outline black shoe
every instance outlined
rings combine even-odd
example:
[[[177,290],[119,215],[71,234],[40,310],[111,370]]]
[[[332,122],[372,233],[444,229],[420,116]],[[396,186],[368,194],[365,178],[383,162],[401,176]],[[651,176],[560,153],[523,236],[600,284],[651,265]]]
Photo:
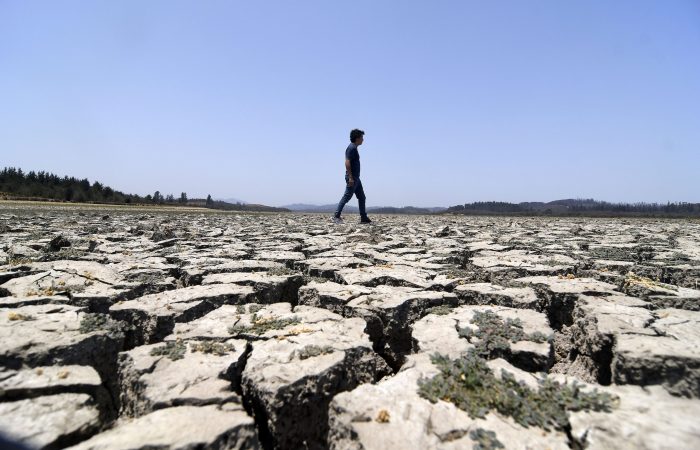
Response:
[[[373,222],[367,217],[362,217],[360,223],[367,224],[369,224]]]
[[[342,224],[344,223],[342,218],[334,215],[331,219],[333,223],[338,224]]]

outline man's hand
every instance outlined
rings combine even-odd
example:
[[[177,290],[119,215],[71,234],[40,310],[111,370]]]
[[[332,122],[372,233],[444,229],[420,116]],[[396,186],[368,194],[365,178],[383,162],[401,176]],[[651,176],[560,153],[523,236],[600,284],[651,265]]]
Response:
[[[347,187],[351,187],[354,185],[354,181],[351,166],[351,161],[347,159],[345,161],[346,174],[347,178]]]

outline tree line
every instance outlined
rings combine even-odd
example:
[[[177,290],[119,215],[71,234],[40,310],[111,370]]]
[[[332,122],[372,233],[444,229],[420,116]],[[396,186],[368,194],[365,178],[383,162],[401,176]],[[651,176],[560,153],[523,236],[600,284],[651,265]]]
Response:
[[[282,208],[276,208],[263,205],[254,205],[238,203],[234,204],[212,199],[211,194],[205,199],[190,199],[184,191],[177,197],[172,194],[164,194],[157,190],[152,194],[142,196],[135,194],[126,194],[96,181],[92,183],[86,178],[82,179],[65,176],[61,177],[55,174],[43,171],[30,171],[25,173],[21,168],[6,167],[0,171],[0,198],[5,198],[19,200],[46,200],[76,202],[85,202],[115,204],[142,204],[204,207],[213,209],[237,211],[251,211],[280,212],[289,210]]]
[[[700,203],[678,202],[669,202],[665,204],[641,202],[635,203],[614,203],[589,199],[566,199],[546,203],[540,202],[524,202],[520,203],[498,202],[494,201],[466,203],[462,205],[451,206],[444,212],[460,214],[491,214],[524,215],[609,216],[700,216]]]

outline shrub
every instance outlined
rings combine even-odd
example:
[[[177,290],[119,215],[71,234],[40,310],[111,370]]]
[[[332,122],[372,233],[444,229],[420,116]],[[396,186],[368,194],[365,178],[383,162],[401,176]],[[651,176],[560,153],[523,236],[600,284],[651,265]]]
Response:
[[[164,356],[174,361],[184,358],[187,348],[185,344],[179,339],[175,341],[171,341],[167,342],[164,346],[153,348],[150,353],[151,356]]]
[[[441,355],[433,355],[432,361],[441,372],[430,379],[419,379],[419,394],[434,403],[440,400],[451,402],[474,418],[483,418],[490,410],[495,410],[502,415],[511,417],[518,423],[526,427],[537,426],[547,430],[553,429],[564,430],[569,426],[568,412],[589,410],[609,412],[617,398],[597,391],[585,392],[575,383],[571,385],[561,384],[548,378],[541,380],[538,390],[533,390],[523,383],[517,382],[512,374],[504,370],[499,379],[494,375],[484,360],[473,350],[458,359],[452,360]]]
[[[465,338],[470,342],[474,341],[476,350],[479,355],[486,358],[493,358],[502,356],[510,351],[510,343],[526,340],[537,342],[546,342],[548,338],[545,334],[538,332],[530,334],[525,333],[520,319],[506,319],[504,322],[495,312],[488,311],[476,311],[473,316],[471,322],[479,328],[475,331],[468,327],[459,329],[459,336]]]

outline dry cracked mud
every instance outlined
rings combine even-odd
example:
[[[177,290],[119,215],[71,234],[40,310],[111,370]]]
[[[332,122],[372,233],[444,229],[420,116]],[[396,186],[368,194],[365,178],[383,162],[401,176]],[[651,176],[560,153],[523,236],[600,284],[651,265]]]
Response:
[[[125,208],[4,205],[0,215],[0,434],[29,448],[132,449],[168,448],[229,449],[338,449],[475,448],[671,449],[700,447],[700,231],[699,221],[684,220],[417,216],[380,216],[373,225],[332,224],[326,216],[309,214],[241,214]]]

